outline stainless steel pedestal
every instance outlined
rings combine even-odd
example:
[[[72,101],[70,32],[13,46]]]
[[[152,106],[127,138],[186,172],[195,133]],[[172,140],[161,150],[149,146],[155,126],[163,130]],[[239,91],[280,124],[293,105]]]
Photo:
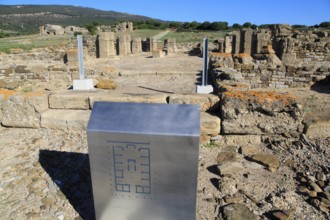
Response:
[[[148,104],[134,103],[95,102],[88,126],[88,142],[94,201],[96,214],[96,219],[109,220],[194,220],[196,211],[196,196],[200,126],[200,114],[198,106],[192,105]]]

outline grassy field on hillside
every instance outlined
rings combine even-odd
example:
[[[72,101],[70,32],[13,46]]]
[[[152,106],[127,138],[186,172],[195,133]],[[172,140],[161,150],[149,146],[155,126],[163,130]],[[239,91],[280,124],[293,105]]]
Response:
[[[171,38],[175,38],[177,43],[190,42],[201,42],[205,37],[209,39],[210,40],[215,40],[223,38],[227,32],[225,31],[202,31],[200,32],[171,32],[169,33],[160,40],[162,40]]]
[[[122,35],[129,34],[131,35],[131,39],[138,38],[150,38],[160,33],[165,30],[159,30],[143,29],[137,29],[139,30],[135,30],[132,32],[123,32],[115,33],[116,38],[117,37]]]
[[[28,35],[24,36],[0,38],[0,51],[3,52],[7,53],[9,52],[11,48],[20,48],[25,50],[26,51],[33,49],[31,48],[50,47],[48,46],[64,45],[70,43],[71,40],[69,36],[51,36],[31,35]]]
[[[71,40],[71,36],[61,35],[63,36],[27,35],[21,36],[0,38],[0,52],[10,53],[9,52],[11,48],[20,48],[26,51],[28,51],[34,48],[38,48],[69,44]],[[210,32],[170,32],[160,40],[175,38],[177,43],[188,42],[201,42],[205,36],[211,40],[215,40],[223,38],[227,32],[214,32],[208,31]],[[134,32],[128,33],[131,35],[131,39],[138,38],[150,38],[164,31],[165,30],[135,30]],[[129,34],[126,32],[121,33],[116,33],[115,36],[117,37],[124,34]]]

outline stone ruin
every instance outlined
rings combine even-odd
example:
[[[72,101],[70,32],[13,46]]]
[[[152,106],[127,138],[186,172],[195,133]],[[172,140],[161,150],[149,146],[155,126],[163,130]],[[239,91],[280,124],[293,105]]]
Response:
[[[47,25],[41,26],[39,28],[40,32],[38,32],[42,35],[74,35],[75,32],[88,33],[88,30],[85,28],[78,27],[74,26],[71,26],[63,27],[59,25],[45,24]]]
[[[131,32],[135,29],[134,28],[133,22],[122,22],[116,25],[102,25],[98,27],[98,31],[101,32],[117,32],[115,33],[122,32]]]
[[[3,90],[0,96],[0,118],[2,134],[8,134],[16,130],[11,128],[34,128],[23,132],[31,132],[32,141],[19,141],[24,145],[20,150],[13,147],[16,155],[18,150],[32,156],[27,160],[44,173],[33,154],[25,152],[27,143],[34,150],[43,149],[47,144],[37,137],[47,137],[51,132],[61,141],[52,145],[54,150],[67,141],[56,135],[61,129],[68,133],[76,130],[81,132],[85,131],[94,101],[162,103],[166,104],[196,104],[200,106],[201,124],[201,144],[208,147],[201,148],[201,152],[211,151],[212,157],[202,157],[200,161],[200,172],[205,174],[201,182],[207,181],[207,185],[200,185],[198,192],[198,215],[226,214],[234,206],[247,206],[254,211],[252,220],[276,209],[285,210],[297,207],[302,209],[292,212],[296,219],[314,216],[319,219],[328,214],[330,197],[324,187],[316,192],[314,182],[320,185],[330,182],[320,181],[308,181],[308,189],[300,187],[299,191],[308,195],[304,197],[296,193],[296,186],[290,166],[310,172],[306,178],[314,175],[312,166],[321,171],[319,164],[325,164],[321,154],[317,152],[318,160],[296,156],[284,151],[285,147],[298,153],[309,155],[313,152],[310,141],[299,147],[294,143],[301,143],[300,136],[329,138],[330,125],[328,121],[322,119],[321,124],[312,120],[311,125],[307,125],[303,107],[294,96],[284,92],[254,91],[249,88],[271,87],[278,88],[307,86],[329,75],[329,38],[325,32],[294,32],[288,26],[274,25],[270,30],[243,30],[227,35],[218,45],[217,52],[213,53],[210,62],[214,82],[220,89],[213,94],[130,94],[118,94],[111,91],[99,90],[91,92],[83,92],[68,90],[58,91],[78,77],[78,67],[63,64],[62,59],[65,53],[69,62],[77,62],[77,50],[64,47],[36,49],[28,53],[3,55],[1,58],[0,85],[4,83],[6,88],[14,89],[21,83],[31,83],[31,88],[39,82],[49,84],[45,90],[16,92],[12,90]],[[121,55],[125,56],[143,51],[155,52],[155,56],[165,49],[172,52],[176,51],[175,39],[163,42],[156,39],[132,39],[127,33],[116,39],[113,32],[101,32],[98,38],[98,46],[96,36],[88,36],[83,40],[89,56],[105,58]],[[20,179],[13,179],[13,186],[25,186],[4,191],[10,199],[15,192],[28,195],[46,191],[27,186],[41,182],[44,178],[33,179],[28,176],[31,181],[23,184]],[[49,194],[55,199],[62,202],[60,206],[51,206],[47,212],[52,217],[61,212],[67,218],[72,219],[78,215],[73,211],[69,213],[61,207],[69,206],[69,202],[63,199],[60,191]],[[94,67],[86,68],[87,77],[119,75],[117,71],[113,74],[109,67],[99,70]],[[28,211],[40,206],[39,201],[45,201],[46,195],[42,194],[33,201],[23,201],[24,209]],[[218,179],[210,179],[208,175],[209,164],[218,168]],[[4,213],[16,219],[19,212],[9,209]],[[302,201],[308,198],[315,202],[312,208]],[[68,188],[75,194],[77,182],[73,182]],[[25,171],[33,165],[18,165],[19,170]],[[211,192],[212,185],[218,185],[220,191]],[[21,163],[22,159],[15,156],[10,160]],[[22,176],[9,170],[7,173],[15,177]],[[214,143],[221,147],[211,149]],[[74,167],[72,161],[68,159],[70,167]],[[235,199],[243,201],[232,204]],[[38,211],[35,216],[45,214]],[[52,184],[53,180],[49,179],[47,184]],[[81,194],[86,195],[87,190],[83,190]],[[325,173],[330,178],[329,169]],[[270,180],[266,181],[264,176],[268,176]],[[213,162],[218,153],[217,162]],[[290,191],[278,191],[283,188]],[[307,181],[300,177],[302,183]],[[289,200],[296,197],[300,200]],[[83,136],[79,136],[79,144]],[[249,164],[254,168],[246,168]],[[89,206],[85,210],[93,210]],[[85,216],[92,216],[89,212]]]
[[[114,32],[101,32],[96,36],[84,36],[83,42],[84,46],[87,50],[88,56],[92,57],[101,58],[113,58],[117,56],[125,56],[133,54],[138,54],[144,52],[151,52],[153,58],[162,57],[165,55],[172,54],[177,52],[176,39],[167,39],[163,41],[153,38],[132,38],[130,34],[122,34],[116,37]],[[76,58],[73,58],[77,55],[69,56],[73,49],[69,49],[67,54],[68,58],[72,57],[73,60],[69,59],[67,61],[70,62],[76,62]]]
[[[227,34],[219,43],[218,52],[212,54],[210,64],[214,80],[222,83],[231,81],[247,83],[253,88],[280,88],[307,87],[312,85],[316,82],[323,80],[330,75],[330,39],[328,32],[319,30],[297,31],[292,30],[289,25],[271,25],[269,29],[254,30],[250,29],[245,29]]]
[[[39,27],[39,34],[44,35],[74,35],[75,32],[79,32],[85,34],[89,33],[87,32],[89,31],[85,28],[74,26],[70,26],[64,27],[60,25],[47,24]],[[98,26],[98,32],[105,32],[109,31],[118,32],[132,32],[133,30],[133,23],[131,22],[122,22],[122,23],[115,25],[109,26],[101,25],[103,26]]]

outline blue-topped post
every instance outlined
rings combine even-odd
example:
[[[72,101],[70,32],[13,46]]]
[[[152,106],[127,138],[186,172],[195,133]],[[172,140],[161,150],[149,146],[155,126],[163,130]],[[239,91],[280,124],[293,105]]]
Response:
[[[201,85],[197,85],[197,93],[208,94],[213,92],[213,88],[211,85],[207,85],[208,81],[208,40],[209,39],[205,38],[203,40],[203,62],[202,77],[202,81]]]
[[[77,44],[78,52],[79,70],[79,80],[73,80],[73,90],[90,90],[94,88],[92,79],[85,79],[84,72],[84,63],[83,50],[83,46],[82,35],[77,35]]]
[[[84,80],[84,65],[83,52],[83,48],[82,35],[77,35],[78,52],[78,56],[79,68],[80,80]]]

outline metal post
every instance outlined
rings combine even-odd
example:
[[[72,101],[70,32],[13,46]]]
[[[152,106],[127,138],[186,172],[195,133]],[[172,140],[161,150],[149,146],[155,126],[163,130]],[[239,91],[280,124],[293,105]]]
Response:
[[[208,82],[208,40],[209,39],[205,38],[203,40],[203,65],[202,82],[202,86],[206,86]]]
[[[83,48],[82,35],[77,35],[78,52],[79,69],[80,76],[80,80],[84,80],[84,64],[83,60],[84,62],[83,55]]]

